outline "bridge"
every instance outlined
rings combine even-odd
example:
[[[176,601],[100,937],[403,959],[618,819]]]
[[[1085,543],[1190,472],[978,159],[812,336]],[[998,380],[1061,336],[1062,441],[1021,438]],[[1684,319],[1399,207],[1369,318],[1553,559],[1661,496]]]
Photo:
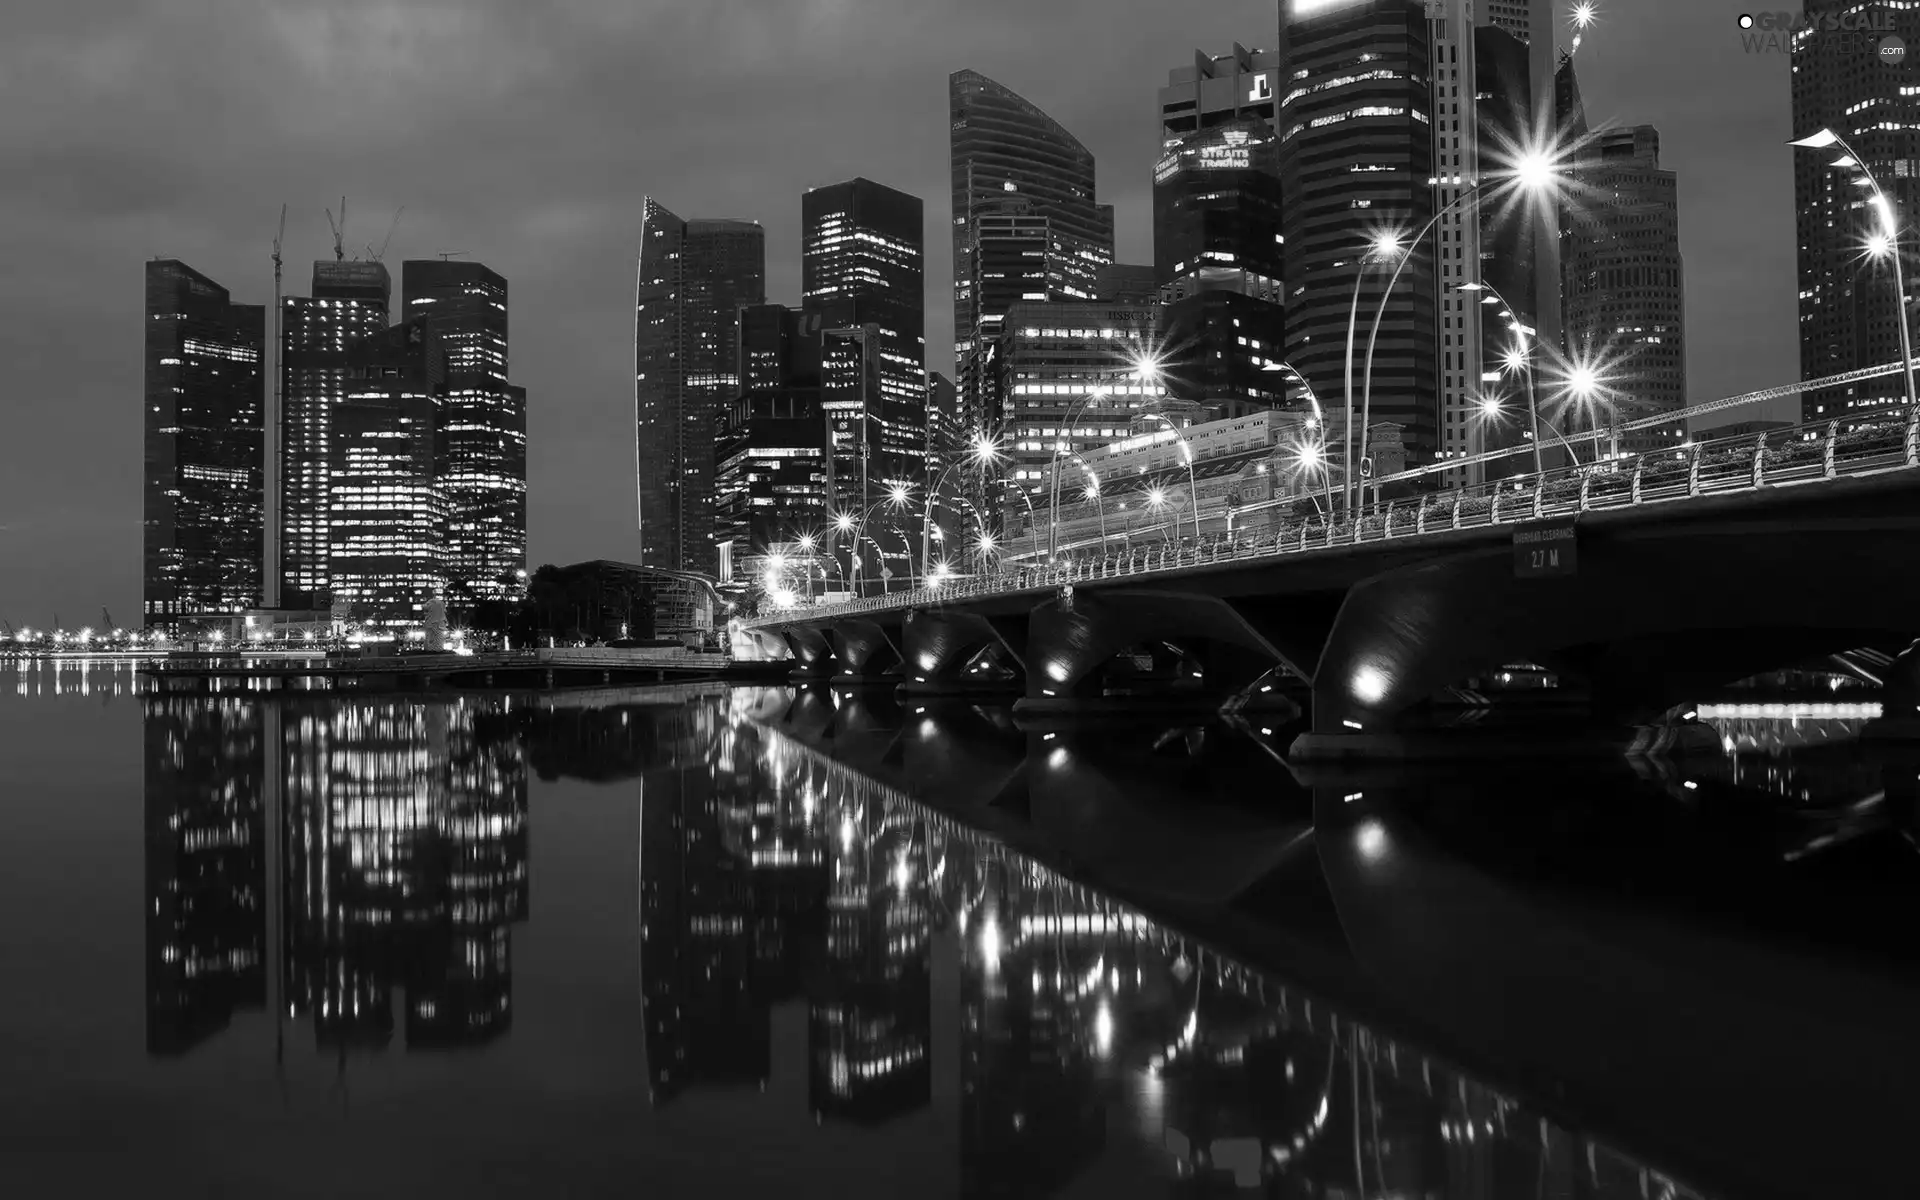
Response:
[[[995,688],[1019,692],[1016,712],[1069,714],[1174,699],[1215,708],[1274,702],[1292,686],[1310,696],[1311,728],[1293,744],[1297,757],[1417,757],[1450,752],[1414,728],[1416,710],[1441,690],[1509,662],[1533,662],[1585,685],[1594,716],[1611,725],[1678,719],[1671,706],[1736,679],[1869,646],[1897,652],[1912,644],[1920,580],[1898,547],[1920,528],[1920,410],[1794,427],[1436,491],[1411,491],[1440,467],[1378,481],[1386,498],[1345,512],[1289,514],[1266,526],[1119,550],[1110,539],[1072,547],[1048,563],[1002,563],[977,575],[828,605],[777,610],[743,624],[766,657],[790,659],[796,678],[898,683],[907,694],[962,695]],[[1885,668],[1890,697],[1920,696],[1911,658],[1903,652]]]

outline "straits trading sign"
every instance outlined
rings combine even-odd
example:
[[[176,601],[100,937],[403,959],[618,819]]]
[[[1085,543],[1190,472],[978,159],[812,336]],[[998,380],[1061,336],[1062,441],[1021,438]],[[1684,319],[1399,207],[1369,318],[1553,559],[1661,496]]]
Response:
[[[1154,182],[1159,185],[1186,169],[1226,169],[1247,170],[1253,166],[1253,148],[1243,131],[1229,131],[1223,139],[1209,141],[1196,145],[1185,145],[1162,156],[1155,165]]]

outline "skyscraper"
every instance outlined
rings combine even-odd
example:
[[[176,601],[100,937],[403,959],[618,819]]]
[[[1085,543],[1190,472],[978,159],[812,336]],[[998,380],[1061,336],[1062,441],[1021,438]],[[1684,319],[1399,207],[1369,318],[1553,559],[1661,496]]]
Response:
[[[226,289],[177,260],[153,260],[145,269],[145,396],[143,606],[146,623],[172,630],[190,616],[237,613],[255,603],[259,593],[263,510],[262,480],[264,307],[233,304]]]
[[[446,504],[437,476],[436,449],[439,397],[444,384],[443,361],[430,319],[420,318],[359,341],[346,352],[351,372],[345,394],[332,411],[328,467],[329,589],[336,605],[344,605],[352,621],[369,625],[413,628],[425,623],[429,601],[444,594]]]
[[[1435,213],[1435,157],[1429,20],[1421,0],[1289,0],[1280,8],[1279,55],[1288,72],[1279,113],[1288,316],[1285,357],[1328,405],[1341,405],[1346,390],[1348,326],[1357,285],[1362,321],[1357,358],[1363,357],[1368,331],[1396,264],[1369,261],[1370,238],[1390,228],[1409,236]],[[1401,425],[1410,451],[1424,462],[1437,451],[1436,255],[1430,238],[1414,248],[1387,305],[1374,356],[1372,421]],[[1352,387],[1356,416],[1361,408],[1362,372],[1356,361]]]
[[[1620,398],[1614,415],[1623,422],[1684,409],[1687,403],[1682,262],[1680,253],[1675,173],[1660,169],[1658,132],[1650,125],[1604,132],[1579,170],[1582,200],[1567,227],[1567,283],[1564,318],[1569,351],[1577,361],[1605,360]],[[1683,421],[1622,439],[1621,450],[1635,452],[1675,445],[1686,437]]]
[[[713,536],[713,473],[715,433],[721,416],[738,395],[738,314],[741,307],[765,301],[765,235],[758,223],[738,220],[683,220],[649,197],[645,202],[636,291],[635,375],[637,512],[643,565],[714,574],[718,565]]]
[[[328,505],[333,413],[351,390],[354,367],[349,353],[363,339],[379,334],[387,327],[391,284],[386,267],[378,262],[315,261],[311,298],[288,297],[283,300],[281,469],[282,603],[290,608],[311,607],[330,590]]]
[[[1177,397],[1220,407],[1227,416],[1250,406],[1273,407],[1286,398],[1286,376],[1278,370],[1284,347],[1282,204],[1276,139],[1268,119],[1255,115],[1168,137],[1154,174],[1154,272],[1165,311],[1165,360],[1171,390]]]
[[[1897,321],[1920,288],[1910,257],[1905,275],[1906,296],[1897,300],[1891,258],[1868,251],[1869,238],[1883,227],[1868,189],[1853,184],[1858,171],[1833,168],[1842,150],[1794,150],[1801,374],[1804,380],[1900,360],[1902,349]],[[1828,33],[1817,28],[1793,34],[1792,69],[1793,133],[1797,139],[1829,128],[1846,140],[1884,192],[1899,228],[1907,229],[1920,207],[1920,158],[1915,157],[1914,129],[1920,128],[1920,90],[1911,85],[1912,66],[1885,65],[1853,31]],[[1844,419],[1858,410],[1892,403],[1904,397],[1904,378],[1898,374],[1802,394],[1803,420]],[[1873,19],[1911,47],[1920,42],[1920,10],[1887,4],[1869,9]],[[1840,0],[1806,0],[1806,14],[1813,21],[1863,7]]]
[[[964,69],[950,76],[950,140],[957,386],[963,427],[980,424],[980,359],[1010,304],[1023,300],[1090,299],[1097,271],[1113,261],[1113,209],[1096,202],[1094,157],[1081,143],[1044,112],[1009,89],[976,72]],[[1035,269],[1025,272],[995,254],[996,248],[1030,264],[1029,249],[1043,254]],[[1026,274],[1018,289],[1006,286],[1010,275]],[[1029,244],[1016,249],[1008,244],[1009,237]]]
[[[526,414],[524,389],[509,385],[508,281],[478,261],[409,260],[402,264],[403,311],[406,321],[427,320],[444,362],[445,379],[440,398],[435,470],[447,508],[444,559],[450,601],[461,604],[505,597],[515,588],[515,574],[526,567]]]
[[[748,557],[762,555],[825,524],[827,509],[827,426],[820,403],[819,337],[808,332],[806,317],[787,306],[769,303],[742,308],[740,319],[741,394],[722,419],[715,446],[715,541],[730,548],[722,556],[739,576]]]
[[[1272,129],[1275,125],[1282,64],[1278,52],[1247,49],[1236,42],[1230,54],[1210,57],[1196,50],[1194,66],[1171,71],[1168,84],[1159,93],[1163,135],[1168,138],[1185,136],[1223,124],[1262,120]]]
[[[838,511],[858,511],[895,483],[917,488],[924,482],[927,428],[924,327],[924,219],[921,199],[858,177],[845,182],[809,190],[802,198],[802,311],[822,338],[822,400],[832,436],[831,481],[832,503]]]

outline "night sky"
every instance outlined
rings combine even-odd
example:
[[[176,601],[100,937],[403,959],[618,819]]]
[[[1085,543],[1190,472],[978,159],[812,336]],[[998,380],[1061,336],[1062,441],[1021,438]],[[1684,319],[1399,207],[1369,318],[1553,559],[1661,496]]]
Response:
[[[974,67],[1041,105],[1091,148],[1100,164],[1100,199],[1117,204],[1121,261],[1150,262],[1150,174],[1158,143],[1156,89],[1194,53],[1274,44],[1275,0],[133,0],[12,0],[0,49],[0,535],[0,614],[17,624],[95,623],[102,603],[126,626],[140,620],[143,261],[179,257],[254,304],[271,299],[270,246],[281,203],[288,203],[287,292],[305,294],[313,258],[332,254],[324,209],[347,195],[349,255],[380,243],[398,206],[406,209],[386,256],[398,289],[400,260],[465,250],[510,278],[513,381],[528,388],[531,563],[634,557],[632,291],[642,196],[651,193],[680,215],[758,219],[768,228],[769,299],[797,303],[799,193],[861,174],[926,200],[929,365],[951,372],[946,75]],[[1745,0],[1600,0],[1601,19],[1578,56],[1590,121],[1658,125],[1665,167],[1679,171],[1693,400],[1791,381],[1797,374],[1788,59],[1744,52],[1735,22]]]

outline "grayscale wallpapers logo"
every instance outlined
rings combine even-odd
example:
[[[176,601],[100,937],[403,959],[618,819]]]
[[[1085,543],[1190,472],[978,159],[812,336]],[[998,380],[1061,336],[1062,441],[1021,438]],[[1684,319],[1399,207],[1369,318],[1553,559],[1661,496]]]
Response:
[[[1907,55],[1906,43],[1897,33],[1893,12],[1878,10],[1818,13],[1776,11],[1740,15],[1737,21],[1744,49],[1749,53],[1792,53],[1797,49],[1817,55],[1868,55],[1885,66],[1903,66]]]

